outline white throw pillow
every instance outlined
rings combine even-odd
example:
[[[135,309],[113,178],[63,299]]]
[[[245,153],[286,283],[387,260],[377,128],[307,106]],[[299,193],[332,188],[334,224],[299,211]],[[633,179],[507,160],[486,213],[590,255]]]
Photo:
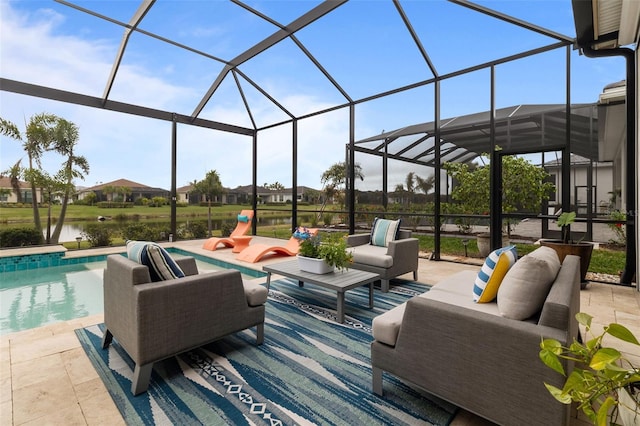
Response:
[[[555,269],[555,264],[529,254],[523,257],[515,263],[506,274],[498,290],[497,301],[498,308],[502,316],[517,320],[524,320],[533,316],[541,310],[550,289],[560,268]]]
[[[547,262],[552,269],[556,274],[559,272],[561,265],[557,252],[553,248],[545,246],[541,246],[529,254],[528,255]]]

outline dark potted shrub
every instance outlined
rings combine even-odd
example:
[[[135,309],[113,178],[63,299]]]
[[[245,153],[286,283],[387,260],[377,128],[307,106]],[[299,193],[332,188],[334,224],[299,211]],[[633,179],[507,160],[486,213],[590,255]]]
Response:
[[[558,217],[557,224],[561,228],[562,240],[545,239],[540,241],[541,245],[553,248],[557,253],[561,263],[567,255],[576,255],[581,258],[580,276],[583,289],[586,285],[586,275],[591,258],[593,248],[593,244],[588,242],[576,241],[571,240],[570,229],[570,225],[575,222],[576,212],[565,212]]]

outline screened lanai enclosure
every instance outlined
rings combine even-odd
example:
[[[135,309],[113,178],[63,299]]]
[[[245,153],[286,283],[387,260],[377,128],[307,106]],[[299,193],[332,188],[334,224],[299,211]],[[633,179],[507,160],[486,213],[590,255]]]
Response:
[[[127,143],[139,144],[167,159],[142,168],[163,168],[172,194],[172,231],[176,234],[176,188],[188,181],[187,171],[203,164],[225,176],[240,175],[253,187],[252,206],[258,216],[270,207],[258,203],[257,186],[276,180],[291,190],[291,224],[295,227],[302,212],[322,213],[302,204],[300,188],[314,187],[331,164],[344,163],[346,170],[342,197],[331,200],[342,224],[351,234],[377,216],[400,217],[417,231],[434,235],[433,259],[440,259],[440,239],[447,225],[468,224],[489,229],[493,248],[500,246],[504,223],[539,219],[541,236],[552,236],[559,229],[552,224],[559,211],[576,211],[582,227],[575,237],[593,239],[593,224],[608,222],[608,209],[636,203],[625,193],[611,201],[623,177],[636,172],[631,162],[622,166],[603,156],[602,134],[604,123],[596,100],[573,95],[581,85],[593,85],[593,77],[575,72],[586,59],[580,55],[573,30],[558,18],[551,29],[535,23],[548,13],[544,5],[533,6],[529,16],[510,2],[426,1],[294,1],[290,2],[202,1],[187,2],[156,0],[109,2],[59,0],[43,3],[56,15],[59,36],[48,49],[66,51],[65,37],[95,37],[100,55],[112,58],[110,63],[97,61],[91,85],[82,85],[68,75],[58,75],[55,69],[25,72],[26,67],[3,66],[0,87],[4,93],[38,98],[97,109],[104,124],[89,132],[114,132],[114,149],[126,150]],[[517,156],[546,169],[554,189],[538,208],[505,212],[503,208],[502,162],[507,156]],[[456,184],[444,167],[450,162],[490,166],[489,197],[484,211],[453,208],[452,191]],[[110,125],[115,113],[126,116],[149,133],[118,147],[118,134]],[[24,41],[24,65],[45,53]],[[632,213],[627,220],[627,245],[635,246]],[[635,271],[635,251],[626,264],[629,271]],[[135,73],[143,64],[148,67],[142,77]],[[12,34],[12,28],[4,28],[3,38]],[[391,37],[400,41],[392,45],[384,41]],[[142,90],[142,81],[154,83]],[[604,178],[597,171],[610,170]],[[197,18],[207,17],[205,26]]]

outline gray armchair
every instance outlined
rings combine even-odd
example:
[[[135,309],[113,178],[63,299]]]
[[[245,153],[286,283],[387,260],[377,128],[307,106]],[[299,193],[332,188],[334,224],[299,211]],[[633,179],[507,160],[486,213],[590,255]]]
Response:
[[[419,240],[412,237],[411,231],[407,230],[399,230],[398,235],[398,239],[389,242],[388,247],[383,247],[375,246],[370,244],[370,234],[355,234],[347,236],[347,243],[351,248],[354,258],[352,268],[376,273],[380,275],[381,281],[381,290],[388,293],[389,287],[389,282],[391,279],[409,272],[413,272],[413,279],[417,281],[419,244]]]
[[[233,270],[199,274],[194,258],[175,259],[186,276],[182,278],[157,282],[151,282],[148,268],[121,255],[110,255],[107,259],[107,267],[104,272],[104,321],[106,326],[102,347],[107,348],[114,337],[136,364],[131,389],[134,396],[146,391],[149,384],[153,363],[219,339],[227,335],[256,326],[257,344],[262,344],[264,334],[265,304],[268,292],[264,286],[243,281],[239,271]]]

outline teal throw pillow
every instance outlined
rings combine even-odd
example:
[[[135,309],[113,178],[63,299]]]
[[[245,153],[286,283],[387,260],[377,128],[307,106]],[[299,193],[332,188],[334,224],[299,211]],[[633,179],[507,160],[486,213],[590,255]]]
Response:
[[[398,232],[400,228],[400,220],[390,220],[378,218],[375,218],[372,227],[370,242],[371,245],[387,247],[390,241],[397,239]]]

